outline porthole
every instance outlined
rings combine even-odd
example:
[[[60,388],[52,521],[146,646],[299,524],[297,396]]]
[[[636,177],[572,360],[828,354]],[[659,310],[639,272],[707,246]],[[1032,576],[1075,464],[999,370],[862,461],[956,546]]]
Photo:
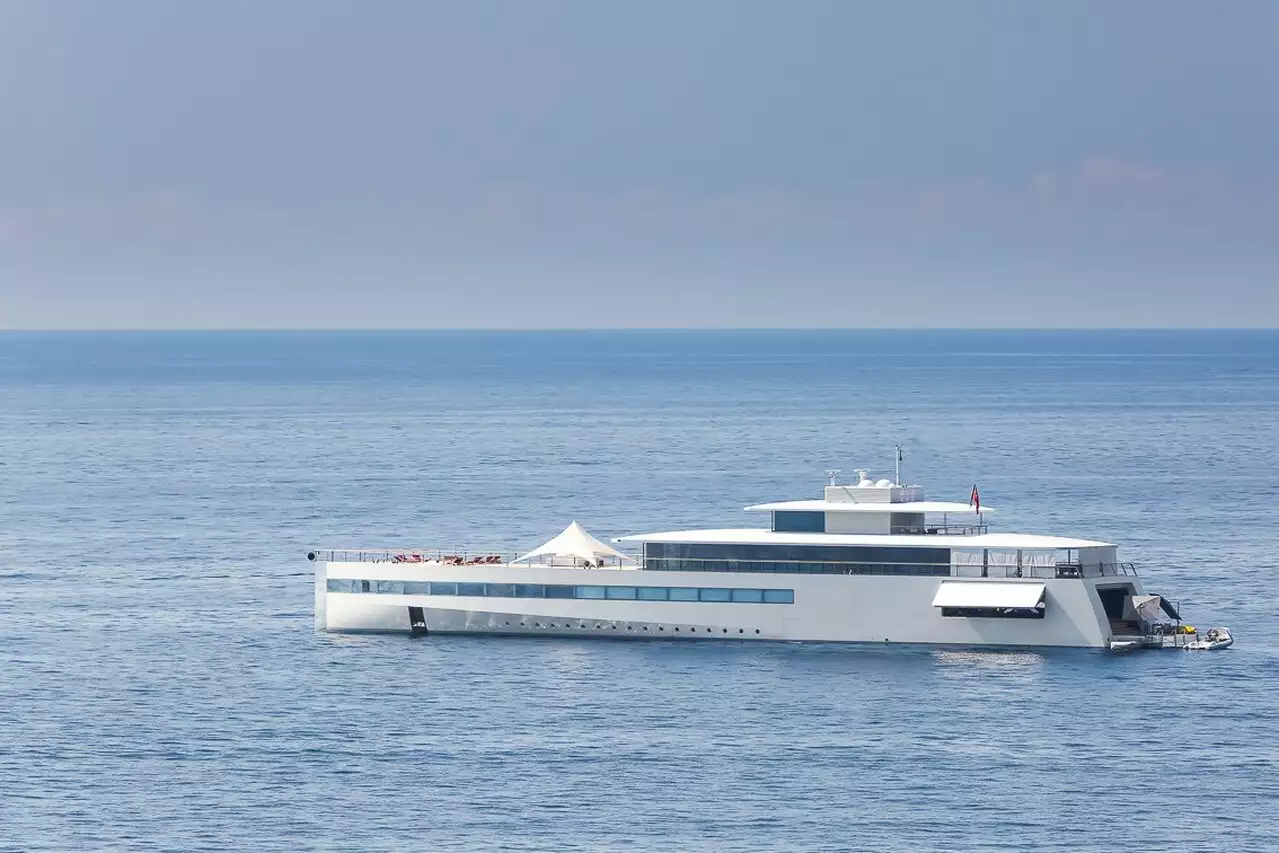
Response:
[[[740,629],[739,627],[739,634],[740,634],[744,633],[744,629]]]
[[[707,628],[706,631],[708,633],[712,633],[712,629],[711,628]]]
[[[615,624],[614,624],[610,627],[614,630],[617,630],[618,628],[619,627]]]
[[[649,627],[647,626],[643,626],[643,631],[649,631]]]
[[[727,634],[729,629],[725,628],[723,629],[723,633]]]
[[[658,630],[659,632],[663,632],[664,631],[664,627],[662,626],[658,626]]]
[[[679,627],[675,627],[674,630],[676,633],[680,632],[680,628]]]
[[[508,621],[503,622],[504,626],[509,626],[510,624],[510,622]]]
[[[754,633],[757,635],[760,634],[760,630],[759,629],[755,629]]]

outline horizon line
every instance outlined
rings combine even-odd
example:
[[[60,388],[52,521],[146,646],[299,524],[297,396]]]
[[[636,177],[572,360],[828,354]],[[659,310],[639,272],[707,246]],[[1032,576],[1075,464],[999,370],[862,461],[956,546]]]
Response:
[[[270,326],[220,327],[51,327],[0,327],[0,334],[47,333],[59,334],[92,333],[142,334],[147,333],[206,333],[215,334],[238,333],[477,333],[578,333],[601,332],[629,333],[646,332],[845,332],[1277,332],[1279,326],[943,326],[654,326],[488,327],[482,326],[428,327],[357,326],[274,327]]]

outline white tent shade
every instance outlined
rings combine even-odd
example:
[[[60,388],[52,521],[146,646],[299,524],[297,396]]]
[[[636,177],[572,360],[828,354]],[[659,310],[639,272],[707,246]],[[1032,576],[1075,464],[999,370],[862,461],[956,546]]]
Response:
[[[978,582],[942,582],[933,600],[933,607],[980,608],[1036,608],[1044,597],[1045,587],[1044,583],[1028,583],[982,581]]]
[[[608,557],[629,560],[629,557],[597,539],[590,534],[574,520],[564,531],[543,545],[518,558],[517,563],[540,556],[568,557],[588,562],[593,562]]]
[[[1129,597],[1125,608],[1124,619],[1139,619],[1143,621],[1167,621],[1161,596],[1155,595],[1134,595]]]

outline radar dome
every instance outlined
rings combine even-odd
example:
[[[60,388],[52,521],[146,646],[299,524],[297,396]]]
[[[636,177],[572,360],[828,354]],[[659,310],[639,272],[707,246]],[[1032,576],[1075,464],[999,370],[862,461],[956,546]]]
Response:
[[[875,483],[876,486],[881,488],[890,487],[893,485],[892,480],[886,479],[881,479]]]

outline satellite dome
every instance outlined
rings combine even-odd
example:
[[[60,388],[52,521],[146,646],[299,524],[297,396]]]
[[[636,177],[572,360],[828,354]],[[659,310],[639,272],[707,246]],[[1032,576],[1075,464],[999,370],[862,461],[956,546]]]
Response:
[[[886,479],[881,479],[875,483],[876,486],[882,488],[887,487],[891,487],[893,484],[891,480],[884,478]]]

